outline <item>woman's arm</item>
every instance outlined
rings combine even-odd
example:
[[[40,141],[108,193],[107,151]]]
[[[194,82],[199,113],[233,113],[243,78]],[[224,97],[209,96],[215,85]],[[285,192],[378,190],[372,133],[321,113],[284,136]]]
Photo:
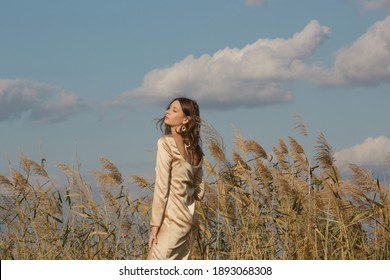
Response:
[[[153,227],[160,227],[162,223],[167,202],[168,198],[170,183],[170,176],[172,160],[172,156],[169,144],[168,145],[166,137],[161,137],[157,143],[156,173],[154,193],[152,208],[152,212],[150,225]]]

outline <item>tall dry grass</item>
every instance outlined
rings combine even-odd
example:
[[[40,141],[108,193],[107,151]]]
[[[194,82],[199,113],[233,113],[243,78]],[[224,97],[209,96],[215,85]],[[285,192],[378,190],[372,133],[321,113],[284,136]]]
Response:
[[[1,225],[0,252],[1,259],[132,259],[143,258],[147,250],[145,241],[148,235],[148,222],[146,217],[149,210],[150,200],[147,196],[134,198],[129,197],[129,183],[125,182],[116,166],[106,158],[101,158],[102,171],[96,170],[90,171],[95,177],[99,187],[100,198],[94,197],[91,187],[87,185],[82,177],[79,164],[75,169],[60,163],[57,167],[63,171],[67,179],[67,185],[63,187],[55,184],[39,164],[21,155],[20,160],[21,170],[12,169],[9,177],[0,174],[0,221]]]
[[[266,151],[257,141],[243,138],[237,131],[231,158],[227,155],[222,137],[210,127],[205,133],[204,141],[208,155],[204,162],[206,181],[206,196],[198,206],[200,224],[193,255],[195,259],[390,259],[390,208],[389,186],[384,185],[367,170],[351,163],[350,168],[353,174],[350,178],[342,178],[334,162],[333,150],[323,134],[319,133],[314,145],[313,156],[307,154],[296,138],[280,139],[271,151]],[[146,259],[149,221],[153,183],[137,176],[126,179],[114,164],[106,158],[101,158],[102,170],[90,170],[98,185],[100,197],[95,197],[90,186],[84,180],[78,164],[73,168],[63,163],[57,166],[67,177],[67,186],[61,186],[50,178],[42,165],[29,159],[21,152],[19,168],[10,167],[9,176],[0,174],[0,259]],[[130,197],[130,190],[136,184],[141,191],[139,197]],[[306,127],[298,122],[297,131],[307,137]]]

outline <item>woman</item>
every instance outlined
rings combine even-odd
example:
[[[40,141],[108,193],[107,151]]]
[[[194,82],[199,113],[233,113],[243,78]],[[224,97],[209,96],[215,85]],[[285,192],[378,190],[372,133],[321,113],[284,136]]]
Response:
[[[147,259],[189,259],[194,242],[195,234],[197,227],[197,218],[195,210],[195,201],[202,199],[204,192],[204,186],[202,166],[203,153],[200,144],[200,117],[198,104],[193,100],[186,98],[176,98],[168,106],[165,116],[156,123],[162,131],[165,126],[165,133],[158,141],[157,146],[156,173],[155,186],[150,224],[151,228],[149,243],[149,254]]]

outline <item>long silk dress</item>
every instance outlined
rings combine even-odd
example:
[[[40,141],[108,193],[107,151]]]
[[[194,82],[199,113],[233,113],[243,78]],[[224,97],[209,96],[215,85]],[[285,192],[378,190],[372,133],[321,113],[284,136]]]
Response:
[[[157,237],[158,243],[153,245],[152,252],[152,259],[189,259],[194,242],[198,221],[195,209],[195,202],[202,199],[204,192],[204,182],[203,177],[202,162],[195,166],[186,161],[180,152],[173,137],[169,135],[164,135],[157,142],[156,174],[155,185],[150,225],[160,227]]]

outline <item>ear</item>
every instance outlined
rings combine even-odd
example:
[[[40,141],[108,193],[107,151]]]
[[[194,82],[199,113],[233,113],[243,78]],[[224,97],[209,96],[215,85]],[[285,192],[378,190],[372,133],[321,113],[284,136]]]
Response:
[[[187,116],[183,119],[183,124],[187,124],[191,119],[191,117]]]

